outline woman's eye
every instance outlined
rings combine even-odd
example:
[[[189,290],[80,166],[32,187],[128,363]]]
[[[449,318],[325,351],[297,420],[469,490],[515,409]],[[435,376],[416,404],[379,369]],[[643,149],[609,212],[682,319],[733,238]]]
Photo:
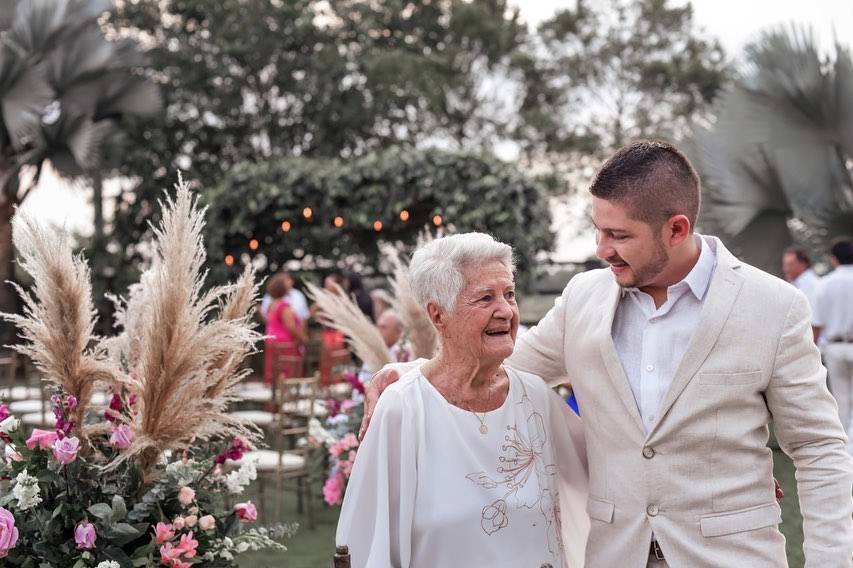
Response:
[[[489,302],[492,300],[492,296],[490,295],[486,295],[480,298],[482,299],[479,299],[483,302]]]
[[[506,298],[510,300],[514,300],[516,296],[515,292],[513,291],[511,291],[506,293]]]

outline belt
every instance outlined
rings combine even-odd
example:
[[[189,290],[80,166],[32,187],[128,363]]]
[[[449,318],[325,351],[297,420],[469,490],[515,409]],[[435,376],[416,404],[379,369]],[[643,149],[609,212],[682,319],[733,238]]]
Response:
[[[649,556],[657,560],[665,560],[663,552],[659,545],[659,544],[656,540],[652,540],[650,544]]]
[[[853,336],[843,337],[845,336],[835,336],[837,337],[833,337],[826,339],[830,343],[853,343]]]

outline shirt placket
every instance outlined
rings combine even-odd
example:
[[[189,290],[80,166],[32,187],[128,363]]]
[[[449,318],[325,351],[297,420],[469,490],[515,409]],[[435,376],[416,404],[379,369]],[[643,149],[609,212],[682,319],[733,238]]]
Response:
[[[640,371],[640,407],[641,415],[646,432],[650,431],[655,421],[658,407],[659,389],[659,366],[657,360],[661,338],[660,326],[656,325],[656,311],[651,297],[641,297],[642,306],[642,312],[645,319],[641,348]]]

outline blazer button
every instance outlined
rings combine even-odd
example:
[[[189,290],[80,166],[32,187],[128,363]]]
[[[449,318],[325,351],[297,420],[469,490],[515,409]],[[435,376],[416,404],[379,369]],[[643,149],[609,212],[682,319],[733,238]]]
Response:
[[[649,505],[647,508],[647,514],[650,516],[657,516],[659,512],[659,509],[657,505]]]
[[[644,447],[642,453],[645,458],[650,459],[654,457],[656,452],[655,451],[652,447]]]

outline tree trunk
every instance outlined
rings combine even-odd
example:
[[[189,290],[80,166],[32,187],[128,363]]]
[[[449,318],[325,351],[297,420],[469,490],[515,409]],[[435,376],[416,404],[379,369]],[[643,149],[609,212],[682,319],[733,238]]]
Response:
[[[12,240],[12,229],[11,222],[17,203],[17,198],[19,178],[17,173],[12,173],[0,189],[0,312],[19,314],[20,306],[19,299],[14,289],[8,282],[15,281],[14,246]],[[16,335],[15,326],[9,322],[1,321],[0,326],[0,346],[16,342]],[[0,180],[10,171],[0,164]]]

